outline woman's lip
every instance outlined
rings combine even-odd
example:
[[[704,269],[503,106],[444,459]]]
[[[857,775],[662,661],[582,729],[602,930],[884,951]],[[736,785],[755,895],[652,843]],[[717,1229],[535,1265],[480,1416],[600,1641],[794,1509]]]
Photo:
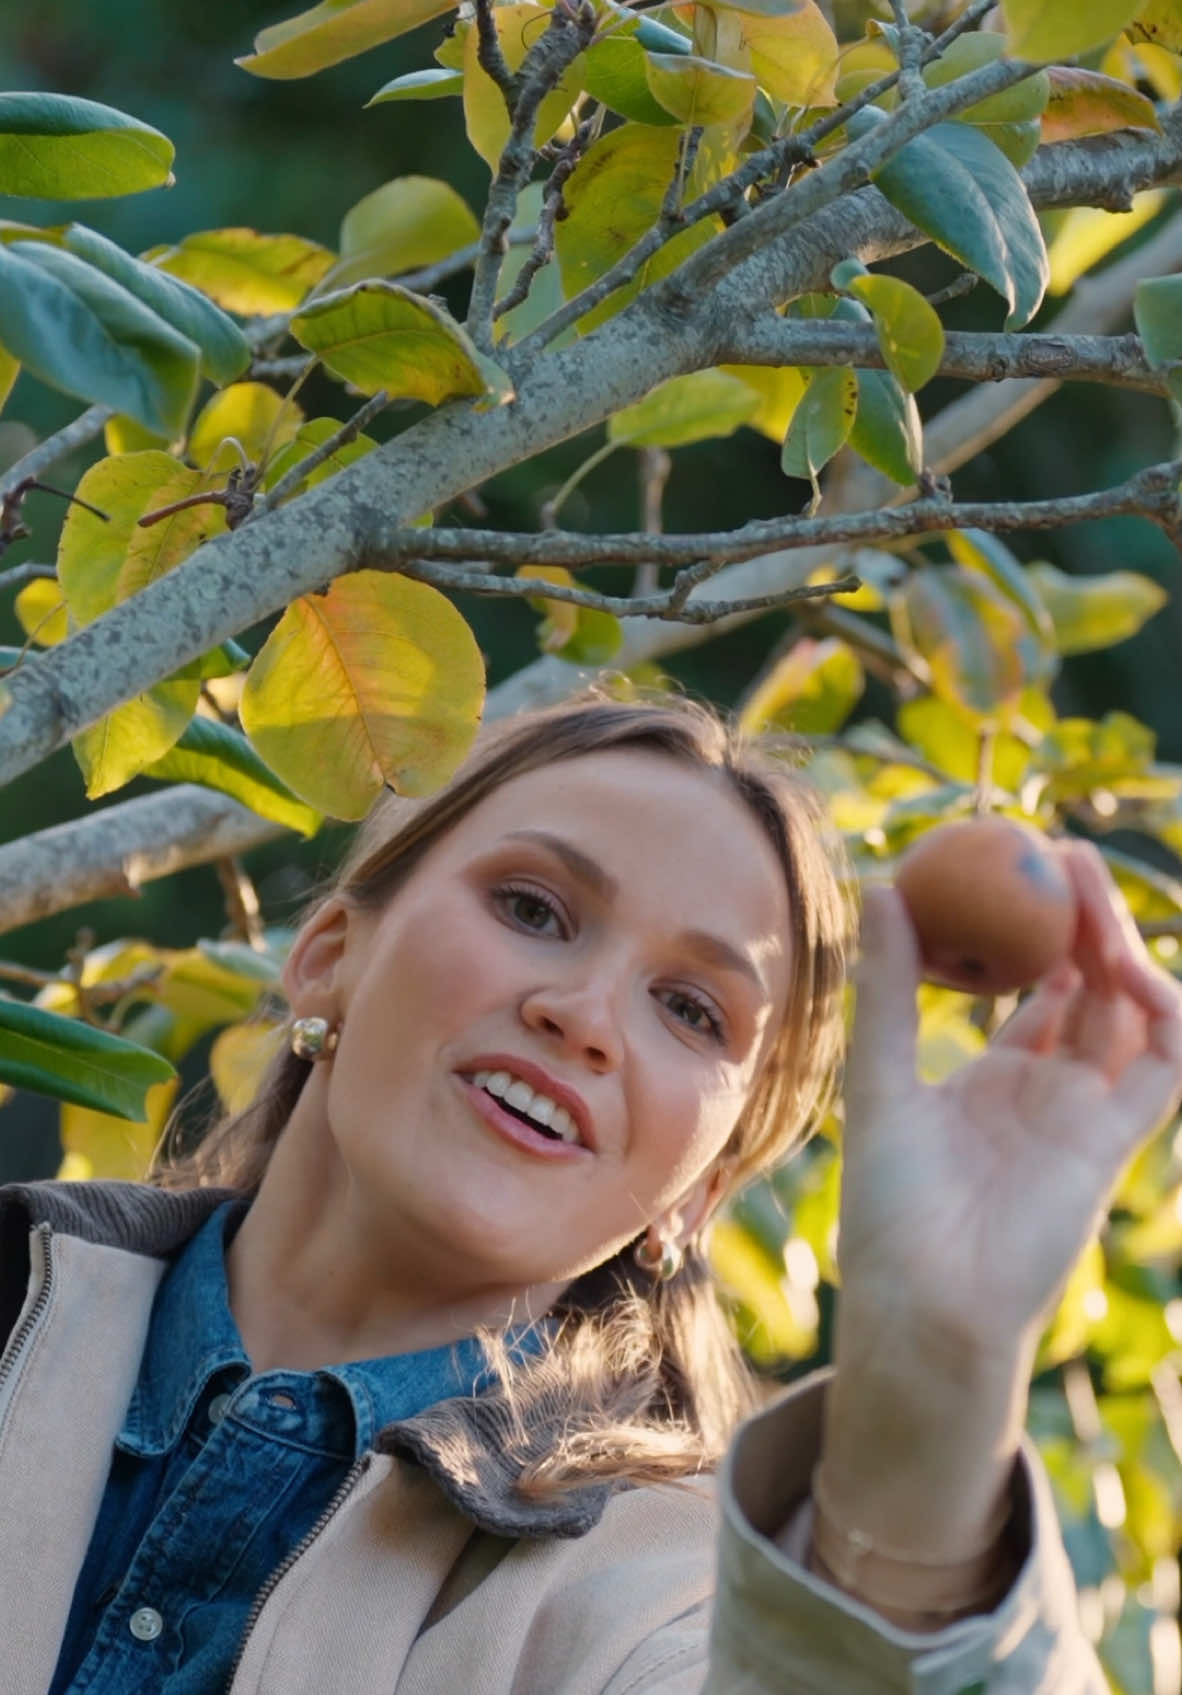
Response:
[[[586,1103],[576,1090],[561,1083],[540,1066],[522,1057],[494,1053],[479,1056],[464,1066],[462,1074],[469,1079],[483,1069],[490,1072],[504,1070],[545,1094],[567,1110],[573,1120],[581,1143],[592,1152],[597,1151],[597,1142]]]
[[[485,1090],[457,1073],[457,1080],[475,1110],[495,1132],[518,1148],[539,1158],[554,1160],[569,1160],[589,1157],[589,1150],[577,1143],[569,1143],[547,1137],[531,1128],[502,1107],[498,1101]]]

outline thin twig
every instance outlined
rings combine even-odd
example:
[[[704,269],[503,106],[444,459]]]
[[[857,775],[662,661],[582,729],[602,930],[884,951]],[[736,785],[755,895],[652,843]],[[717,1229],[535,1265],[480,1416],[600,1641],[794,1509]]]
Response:
[[[1052,330],[1047,333],[946,332],[944,350],[937,374],[982,384],[1017,377],[1053,377],[1061,381],[1099,382],[1161,395],[1168,394],[1167,371],[1151,367],[1139,337],[1132,333],[1114,336],[1064,335]],[[718,363],[813,366],[844,365],[881,369],[887,365],[874,326],[828,319],[787,319],[770,312],[754,320],[730,326]]]
[[[639,470],[641,505],[641,527],[647,534],[659,534],[663,532],[663,497],[673,465],[672,456],[663,448],[645,447],[639,450]],[[659,569],[655,562],[646,559],[637,565],[632,592],[638,596],[652,593],[658,588]]]
[[[238,857],[230,855],[218,858],[214,863],[222,890],[229,926],[232,936],[243,941],[255,951],[264,951],[265,941],[259,899],[254,885]]]
[[[54,464],[101,433],[107,421],[115,415],[113,408],[97,405],[89,408],[61,429],[41,442],[7,469],[0,481],[0,501],[8,498],[19,485],[38,478]]]
[[[547,27],[529,52],[506,97],[510,105],[511,128],[494,177],[485,210],[468,311],[467,328],[477,347],[488,355],[494,351],[493,326],[496,294],[509,231],[515,215],[519,193],[528,181],[536,159],[533,140],[538,111],[544,98],[557,87],[564,73],[595,32],[595,14],[587,0],[578,0],[577,6],[558,5],[552,13]]]
[[[467,563],[473,561],[510,565],[558,565],[574,570],[601,564],[636,564],[650,559],[661,565],[681,567],[707,559],[714,566],[746,560],[773,549],[784,550],[821,545],[856,544],[966,528],[1000,531],[1053,529],[1106,517],[1136,513],[1162,525],[1179,522],[1181,459],[1144,468],[1121,485],[1087,494],[1034,501],[954,503],[940,497],[920,499],[903,506],[872,511],[754,521],[735,530],[664,536],[632,533],[588,535],[556,530],[529,533],[448,529],[374,528],[361,549],[366,565],[407,570],[408,562]]]
[[[276,507],[298,490],[311,474],[341,447],[355,440],[375,417],[390,403],[386,390],[379,390],[334,434],[289,470],[264,497],[256,501],[250,518],[254,521]]]
[[[51,565],[32,562],[26,562],[8,568],[0,573],[0,593],[9,588],[18,588],[33,580],[52,580],[56,578],[56,568]]]
[[[525,301],[528,296],[534,277],[553,257],[555,224],[565,213],[563,194],[564,187],[595,131],[596,119],[592,118],[580,124],[574,136],[560,152],[546,187],[533,245],[514,284],[495,305],[493,315],[495,321]]]

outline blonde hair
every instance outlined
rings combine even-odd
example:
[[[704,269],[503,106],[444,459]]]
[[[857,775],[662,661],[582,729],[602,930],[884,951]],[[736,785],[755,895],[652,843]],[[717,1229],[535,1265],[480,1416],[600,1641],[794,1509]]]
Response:
[[[523,772],[593,752],[632,747],[659,752],[685,766],[722,776],[758,820],[773,845],[785,877],[791,925],[790,981],[783,1021],[725,1151],[728,1193],[787,1159],[808,1137],[831,1099],[843,1038],[841,1003],[852,910],[843,886],[843,862],[818,795],[801,779],[792,757],[757,747],[710,708],[677,696],[624,702],[593,691],[557,706],[535,709],[484,727],[466,761],[448,785],[424,801],[383,794],[359,829],[332,885],[310,905],[309,914],[334,895],[375,910],[396,896],[425,853],[489,793]],[[691,1252],[678,1276],[656,1285],[635,1265],[630,1246],[573,1282],[549,1317],[557,1322],[543,1352],[522,1362],[511,1358],[497,1337],[484,1337],[497,1380],[493,1389],[521,1462],[518,1490],[538,1499],[598,1477],[641,1482],[685,1476],[717,1460],[737,1423],[755,1404],[757,1381],[742,1357],[700,1252]],[[254,1192],[311,1067],[285,1048],[273,1063],[252,1105],[216,1125],[189,1154],[163,1152],[149,1179],[168,1189],[213,1184]]]

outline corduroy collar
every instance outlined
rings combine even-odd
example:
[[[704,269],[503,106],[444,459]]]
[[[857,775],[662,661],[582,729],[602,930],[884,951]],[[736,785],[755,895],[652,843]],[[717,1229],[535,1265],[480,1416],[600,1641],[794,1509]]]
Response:
[[[613,1488],[610,1483],[586,1484],[547,1502],[526,1501],[515,1488],[524,1464],[548,1451],[556,1437],[558,1414],[540,1415],[527,1431],[526,1455],[511,1438],[504,1410],[495,1396],[479,1395],[441,1403],[412,1418],[388,1425],[377,1434],[376,1449],[416,1462],[456,1506],[481,1529],[508,1538],[583,1535],[597,1524]],[[24,1296],[29,1270],[27,1239],[30,1229],[45,1223],[56,1233],[164,1260],[182,1248],[233,1190],[214,1187],[166,1190],[142,1183],[97,1180],[82,1183],[52,1181],[0,1186],[0,1336],[7,1336]]]

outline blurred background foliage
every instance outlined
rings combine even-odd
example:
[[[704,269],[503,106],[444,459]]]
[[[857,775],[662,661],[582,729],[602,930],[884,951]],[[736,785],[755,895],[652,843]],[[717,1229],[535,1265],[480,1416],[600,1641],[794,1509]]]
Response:
[[[167,191],[81,205],[0,201],[0,216],[50,223],[78,216],[134,253],[198,230],[244,224],[336,244],[342,213],[379,184],[412,171],[446,179],[478,210],[489,178],[465,138],[458,102],[360,108],[382,82],[429,62],[442,22],[305,82],[261,82],[233,65],[276,10],[255,0],[177,8],[152,0],[49,0],[0,12],[0,88],[57,90],[108,103],[159,127],[177,143],[176,185]],[[1178,1628],[1178,1550],[1182,1537],[1182,1147],[1171,1124],[1130,1166],[1105,1233],[1081,1262],[1043,1345],[1028,1424],[1050,1470],[1089,1631],[1122,1695],[1177,1695],[1182,1683]],[[208,866],[145,886],[142,894],[69,911],[4,937],[6,959],[56,980],[39,991],[42,1004],[67,1012],[115,1005],[121,1029],[180,1063],[181,1082],[154,1086],[142,1127],[20,1093],[0,1112],[0,1178],[141,1174],[176,1100],[189,1094],[188,1121],[241,1102],[276,1039],[275,981],[290,921],[337,859],[347,828],[329,823],[307,842],[293,837],[252,852],[245,867],[262,907],[250,946],[233,889]],[[1046,825],[1086,824],[1100,835],[1141,922],[1160,927],[1158,958],[1173,967],[1182,905],[1182,714],[1178,702],[1182,572],[1168,541],[1147,522],[1121,518],[1009,543],[1020,561],[1047,560],[1075,579],[1133,570],[1169,596],[1131,638],[1064,656],[1049,691],[1058,727],[1031,703],[1041,738],[996,748],[995,778]],[[808,649],[786,614],[773,614],[666,660],[665,673],[694,692],[820,738],[811,764],[858,864],[874,869],[936,818],[971,805],[978,748],[938,697],[901,701],[829,636]],[[786,1381],[827,1359],[840,1170],[840,1122],[835,1118],[789,1167],[748,1192],[715,1228],[711,1254],[746,1347],[769,1379]],[[961,499],[1030,499],[1111,485],[1175,450],[1168,407],[1149,395],[1071,384],[955,477]],[[668,529],[720,528],[784,510],[778,445],[750,428],[677,450],[664,504]],[[525,530],[594,444],[584,436],[482,487],[489,524]],[[68,749],[6,789],[0,841],[81,814],[83,781]],[[978,1050],[1000,1012],[949,990],[923,988],[923,1067],[933,1079]],[[625,449],[590,473],[565,504],[571,528],[626,530],[639,522],[638,455]],[[537,617],[524,606],[457,597],[484,650],[493,686],[537,654]],[[22,376],[0,424],[0,470],[78,412],[75,403]],[[32,532],[8,559],[52,558],[61,506],[38,492],[23,507]],[[947,328],[996,328],[996,306],[981,289],[944,309]],[[929,249],[897,262],[896,271],[928,290],[948,280],[949,263]],[[752,701],[753,683],[792,641],[797,681]],[[312,381],[302,397],[310,416],[333,411],[340,398]],[[98,442],[54,473],[68,487],[103,450]],[[964,386],[937,379],[924,397],[928,416]],[[0,645],[24,639],[8,602],[0,607]],[[371,427],[379,441],[401,426],[396,409]],[[466,278],[442,290],[462,316]],[[100,806],[155,787],[141,779]],[[868,615],[885,631],[890,614],[881,600]],[[1050,299],[1035,326],[1046,327],[1060,304]]]

